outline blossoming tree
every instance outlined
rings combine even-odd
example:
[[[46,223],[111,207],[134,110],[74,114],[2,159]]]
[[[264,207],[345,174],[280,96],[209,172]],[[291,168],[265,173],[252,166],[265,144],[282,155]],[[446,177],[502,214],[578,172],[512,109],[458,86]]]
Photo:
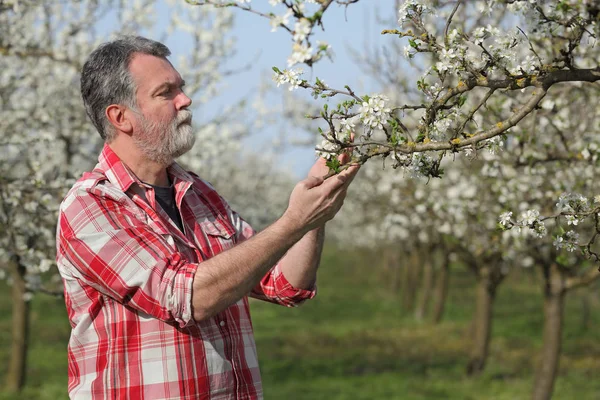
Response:
[[[363,163],[372,158],[388,158],[395,167],[412,169],[425,176],[439,177],[441,159],[456,153],[468,155],[481,149],[499,147],[510,130],[539,106],[552,87],[561,83],[594,82],[600,80],[596,54],[596,38],[600,29],[597,22],[598,9],[593,3],[578,0],[550,2],[542,4],[526,0],[502,1],[435,1],[433,5],[413,0],[399,2],[398,23],[401,29],[384,29],[381,34],[396,36],[408,42],[403,51],[408,59],[422,57],[430,65],[415,82],[421,97],[396,98],[392,105],[387,96],[380,94],[358,94],[348,87],[341,89],[331,88],[318,78],[313,83],[302,78],[302,70],[294,67],[299,64],[313,65],[329,53],[330,46],[321,40],[312,45],[316,29],[324,24],[324,15],[333,4],[348,6],[360,0],[269,0],[270,9],[266,5],[253,8],[250,0],[227,1],[213,0],[186,0],[189,4],[239,8],[268,19],[273,30],[280,28],[290,34],[293,43],[286,70],[275,67],[274,81],[288,86],[292,90],[302,87],[310,90],[314,96],[326,98],[346,97],[334,107],[326,103],[320,116],[326,123],[321,132],[324,141],[319,148],[320,153],[330,159],[332,169],[337,169],[335,154],[348,149],[354,152],[353,163]],[[479,125],[480,115],[491,102],[513,97],[518,93],[510,109],[502,110],[488,126]],[[475,12],[480,16],[472,24],[454,28],[455,20]],[[349,131],[361,132],[352,143],[349,137]],[[551,40],[553,46],[543,46]]]
[[[329,54],[331,48],[324,42],[315,42],[320,27],[326,24],[325,13],[334,5],[349,6],[359,1],[325,0],[273,0],[255,7],[250,1],[187,0],[192,4],[234,7],[268,19],[273,30],[279,29],[291,35],[292,49],[286,68],[274,67],[274,81],[293,90],[305,88],[315,97],[328,100],[317,117],[322,123],[319,131],[322,141],[317,150],[335,173],[343,168],[335,156],[343,151],[352,150],[352,162],[361,164],[374,159],[385,159],[387,165],[413,176],[438,179],[449,168],[460,171],[452,183],[469,182],[486,194],[487,201],[462,201],[481,208],[465,208],[459,203],[444,217],[460,227],[456,216],[462,213],[478,223],[482,234],[472,236],[483,241],[478,246],[489,258],[475,248],[467,249],[482,289],[481,315],[491,322],[491,300],[505,268],[503,263],[488,265],[497,260],[533,259],[545,276],[545,311],[544,348],[534,390],[534,399],[548,399],[551,395],[557,364],[564,297],[569,289],[594,282],[599,275],[582,257],[600,262],[596,240],[600,231],[599,218],[600,204],[592,178],[598,173],[597,142],[598,116],[597,86],[600,76],[597,41],[600,30],[598,22],[599,8],[594,2],[579,0],[540,2],[519,0],[497,1],[397,1],[398,24],[386,26],[382,33],[388,35],[407,62],[421,71],[416,78],[403,77],[401,68],[381,74],[405,83],[396,92],[360,94],[350,87],[332,88],[319,78],[312,81],[304,79],[299,64],[311,66]],[[481,327],[482,349],[472,360],[474,369],[482,368],[490,323]],[[389,208],[387,220],[396,233],[403,220],[411,221],[414,217],[394,216],[393,208]],[[487,176],[482,180],[473,180],[477,169]],[[456,158],[477,160],[469,163],[447,161]],[[399,203],[406,209],[411,202],[403,199]],[[482,155],[491,151],[495,156],[488,159]],[[431,217],[435,209],[424,207]],[[498,221],[505,234],[497,229]]]

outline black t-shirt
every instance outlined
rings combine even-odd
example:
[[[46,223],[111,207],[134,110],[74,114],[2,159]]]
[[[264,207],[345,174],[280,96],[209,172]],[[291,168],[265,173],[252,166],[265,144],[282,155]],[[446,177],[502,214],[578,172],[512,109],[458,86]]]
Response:
[[[175,196],[175,192],[173,184],[169,185],[171,186],[165,187],[150,185],[154,188],[155,194],[155,199],[163,209],[175,223],[183,233],[183,227],[182,222],[179,211],[176,206]]]

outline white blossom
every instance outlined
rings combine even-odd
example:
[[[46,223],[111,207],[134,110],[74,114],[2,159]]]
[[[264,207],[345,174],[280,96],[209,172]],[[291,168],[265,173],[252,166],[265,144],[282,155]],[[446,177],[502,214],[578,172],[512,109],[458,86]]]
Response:
[[[272,15],[270,19],[271,31],[272,32],[273,32],[277,31],[278,27],[283,25],[287,25],[289,22],[289,18],[293,15],[292,11],[288,9],[288,10],[285,14],[281,15]]]
[[[504,226],[502,227],[507,227],[511,224],[511,220],[513,213],[509,211],[510,212],[505,212],[500,215],[499,220],[500,225]]]
[[[339,144],[336,143],[327,139],[323,139],[319,147],[317,148],[321,149],[316,151],[317,156],[328,160],[336,156],[335,155],[339,152],[340,148]]]
[[[530,226],[534,224],[536,222],[538,222],[539,218],[540,215],[538,210],[528,210],[522,214],[521,218],[524,225]]]
[[[310,33],[312,28],[311,24],[309,20],[305,18],[301,18],[295,25],[294,30],[293,40],[296,42],[299,42],[304,40]]]
[[[304,73],[303,70],[298,68],[299,69],[286,69],[280,72],[274,72],[273,79],[276,83],[278,87],[283,84],[289,83],[289,89],[291,91],[297,89],[302,82],[302,79],[299,77]]]
[[[296,64],[301,63],[308,60],[312,58],[313,48],[307,45],[296,43],[293,46],[293,52],[287,61],[288,67],[290,67]]]
[[[366,125],[373,129],[377,128],[382,129],[384,124],[388,119],[391,109],[385,103],[390,100],[386,96],[379,94],[375,94],[365,101],[363,101],[359,110],[361,121]]]

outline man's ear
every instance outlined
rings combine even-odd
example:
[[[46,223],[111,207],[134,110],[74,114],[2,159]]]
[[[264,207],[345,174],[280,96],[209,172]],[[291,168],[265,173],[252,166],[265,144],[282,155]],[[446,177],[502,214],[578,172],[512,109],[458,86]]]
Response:
[[[108,120],[115,128],[118,132],[119,131],[123,132],[127,134],[131,134],[133,130],[133,125],[129,117],[126,113],[127,107],[120,105],[112,104],[107,107],[105,113]]]

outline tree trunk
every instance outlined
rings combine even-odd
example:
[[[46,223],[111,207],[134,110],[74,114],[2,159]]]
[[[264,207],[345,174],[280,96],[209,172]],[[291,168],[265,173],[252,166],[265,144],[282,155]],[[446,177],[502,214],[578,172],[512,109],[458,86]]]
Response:
[[[587,292],[582,298],[581,301],[582,307],[581,330],[584,332],[589,330],[591,326],[591,317],[590,319],[591,314],[590,309],[591,293]]]
[[[565,293],[566,293],[564,279],[557,265],[552,265],[548,270],[546,278],[546,285],[544,301],[544,317],[543,342],[540,361],[536,373],[533,394],[533,400],[549,400],[552,396],[554,384],[558,369],[561,346],[561,339]]]
[[[590,330],[592,326],[591,311],[599,304],[598,295],[596,288],[592,287],[587,289],[585,294],[582,298],[582,311],[581,330],[585,332]]]
[[[384,274],[387,278],[387,280],[390,284],[390,289],[395,293],[399,291],[401,283],[400,272],[401,267],[398,262],[397,251],[393,248],[389,246],[382,249],[382,261],[385,273]]]
[[[410,255],[408,263],[402,266],[404,270],[402,286],[402,299],[403,308],[408,312],[412,311],[414,308],[416,297],[419,277],[420,263],[421,263],[418,251],[413,250]]]
[[[443,317],[448,292],[449,278],[449,264],[450,266],[449,254],[445,254],[441,265],[440,272],[437,277],[436,281],[435,294],[435,300],[432,320],[434,324],[440,323]]]
[[[470,359],[467,366],[467,375],[476,375],[483,371],[488,355],[492,323],[493,305],[497,287],[497,283],[492,276],[492,267],[485,266],[479,268],[479,272],[476,291],[476,308],[473,323],[473,345],[471,349]]]
[[[12,337],[11,354],[9,362],[6,384],[7,390],[11,392],[17,392],[21,390],[25,382],[25,378],[27,354],[27,348],[29,332],[29,303],[24,296],[26,295],[25,268],[19,262],[18,258],[15,258],[10,261],[9,269],[13,281],[12,286]]]
[[[419,321],[423,320],[428,309],[430,301],[433,284],[433,270],[432,255],[429,253],[424,253],[422,258],[423,262],[423,273],[420,296],[415,310],[415,318]]]

